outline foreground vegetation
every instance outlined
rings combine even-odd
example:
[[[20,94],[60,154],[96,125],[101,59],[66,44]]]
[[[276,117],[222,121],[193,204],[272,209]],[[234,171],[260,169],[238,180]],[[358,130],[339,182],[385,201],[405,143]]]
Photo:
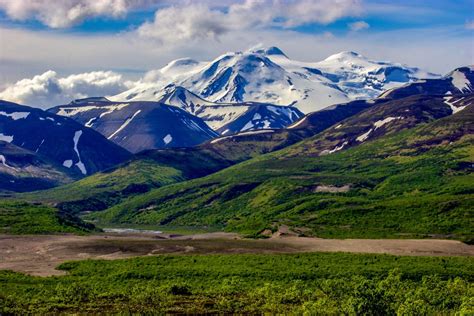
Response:
[[[190,313],[219,312],[317,314],[412,315],[450,314],[468,315],[474,313],[474,262],[472,258],[458,257],[400,257],[384,255],[363,255],[336,253],[315,253],[311,254],[273,255],[193,255],[176,256],[168,255],[109,261],[92,260],[64,263],[59,268],[69,272],[66,276],[42,278],[6,271],[0,271],[0,314],[28,314],[68,312],[112,312],[129,313],[158,312],[183,312]]]
[[[458,114],[415,128],[360,145],[350,149],[324,156],[312,151],[316,150],[324,134],[319,135],[282,150],[252,159],[203,178],[162,187],[128,200],[105,211],[91,214],[87,218],[107,223],[123,223],[195,226],[224,226],[227,231],[236,231],[255,236],[268,229],[273,230],[284,223],[302,234],[330,238],[380,238],[429,237],[456,238],[472,243],[474,236],[474,194],[472,166],[474,160],[473,131],[474,112],[470,107]]]
[[[58,233],[85,233],[96,229],[93,225],[84,222],[78,218],[64,212],[60,212],[56,209],[52,207],[38,204],[34,204],[10,200],[0,201],[0,234],[35,234]]]

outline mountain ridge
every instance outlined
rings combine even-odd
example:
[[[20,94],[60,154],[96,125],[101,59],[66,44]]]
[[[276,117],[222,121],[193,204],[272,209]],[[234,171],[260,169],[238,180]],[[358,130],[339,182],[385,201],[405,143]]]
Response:
[[[116,101],[145,100],[153,100],[169,83],[184,87],[200,97],[213,102],[241,102],[250,101],[297,107],[305,113],[315,111],[330,105],[363,98],[367,99],[374,98],[385,90],[417,79],[436,78],[440,76],[396,63],[373,61],[357,53],[345,52],[333,55],[320,62],[307,62],[293,61],[277,47],[270,47],[238,52],[226,53],[209,62],[200,62],[189,59],[181,59],[170,62],[163,68],[153,71],[148,80],[140,83],[134,88],[109,98]]]

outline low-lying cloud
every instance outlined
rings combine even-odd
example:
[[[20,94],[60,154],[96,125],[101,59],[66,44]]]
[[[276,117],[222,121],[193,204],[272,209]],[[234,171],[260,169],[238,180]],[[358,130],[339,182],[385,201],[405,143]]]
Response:
[[[6,100],[32,106],[43,108],[48,108],[57,105],[67,103],[75,99],[83,98],[91,96],[98,96],[113,95],[123,91],[130,87],[131,83],[123,80],[122,75],[109,71],[99,71],[77,74],[60,78],[56,72],[50,70],[46,72],[28,79],[23,79],[6,88],[4,91],[0,92],[0,99]]]

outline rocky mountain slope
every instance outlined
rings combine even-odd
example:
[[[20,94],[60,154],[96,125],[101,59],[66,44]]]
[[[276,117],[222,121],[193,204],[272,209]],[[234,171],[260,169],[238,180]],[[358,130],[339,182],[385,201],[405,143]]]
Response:
[[[115,143],[134,153],[148,149],[168,147],[190,147],[215,137],[219,135],[202,120],[179,108],[157,102],[113,102],[104,98],[100,99],[93,98],[74,101],[68,105],[58,106],[47,111],[73,119],[97,131]]]
[[[39,155],[50,161],[67,169],[73,174],[80,176],[86,176],[115,165],[130,158],[129,152],[111,142],[95,131],[82,125],[71,119],[46,112],[42,110],[5,101],[0,101],[0,140],[14,145]]]
[[[421,80],[396,88],[391,89],[383,93],[379,98],[389,98],[393,99],[406,97],[407,96],[416,94],[433,95],[435,94],[440,95],[446,95],[446,100],[450,101],[448,96],[453,95],[466,94],[474,92],[474,66],[469,66],[467,67],[461,67],[454,70],[442,78]]]
[[[34,152],[27,150],[4,141],[0,141],[0,191],[13,192],[20,192],[45,189],[71,182],[78,177],[67,168],[51,161],[48,161],[43,157]]]

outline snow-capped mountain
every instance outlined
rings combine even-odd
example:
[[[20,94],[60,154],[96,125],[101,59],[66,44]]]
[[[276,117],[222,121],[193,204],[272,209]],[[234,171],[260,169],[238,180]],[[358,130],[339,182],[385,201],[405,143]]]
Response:
[[[466,67],[461,67],[454,70],[442,78],[421,80],[407,84],[401,87],[395,88],[387,91],[380,96],[380,98],[384,98],[397,99],[416,94],[431,95],[449,95],[468,94],[474,92],[474,66],[468,66]]]
[[[177,107],[168,105],[158,102],[113,102],[103,98],[89,98],[74,101],[67,105],[58,106],[48,110],[49,112],[74,119],[78,122],[99,132],[108,139],[134,153],[147,149],[170,147],[187,147],[196,145],[219,135],[213,130],[201,119]]]
[[[53,114],[42,110],[5,101],[0,101],[0,140],[25,149],[41,156],[53,163],[68,169],[71,173],[80,176],[85,176],[110,167],[124,161],[130,157],[130,153],[124,149],[111,142],[95,131],[82,125],[71,119]],[[10,165],[8,160],[3,161],[3,165]]]
[[[246,112],[230,122],[219,128],[218,131],[221,135],[228,135],[240,132],[246,132],[264,129],[278,129],[286,127],[305,115],[295,107],[278,106],[266,104],[254,103],[245,103],[248,108]]]
[[[109,99],[117,101],[159,101],[165,94],[164,90],[171,84],[185,88],[193,93],[194,97],[202,98],[211,102],[227,103],[244,102],[257,102],[296,107],[304,113],[312,112],[333,104],[343,103],[356,99],[369,99],[377,96],[386,90],[423,78],[435,78],[439,76],[397,63],[373,61],[359,54],[352,52],[344,52],[333,55],[320,62],[301,62],[290,59],[279,48],[271,47],[267,49],[260,49],[243,52],[229,52],[210,62],[200,62],[187,58],[173,61],[161,69],[153,71],[147,78],[131,89]]]
[[[270,104],[252,102],[224,103],[211,102],[182,87],[171,84],[161,90],[157,97],[160,102],[178,107],[202,119],[212,128],[222,134],[233,134],[241,131],[252,130],[263,128],[283,128],[300,118],[303,114],[297,108],[290,108],[283,106],[277,106]]]

